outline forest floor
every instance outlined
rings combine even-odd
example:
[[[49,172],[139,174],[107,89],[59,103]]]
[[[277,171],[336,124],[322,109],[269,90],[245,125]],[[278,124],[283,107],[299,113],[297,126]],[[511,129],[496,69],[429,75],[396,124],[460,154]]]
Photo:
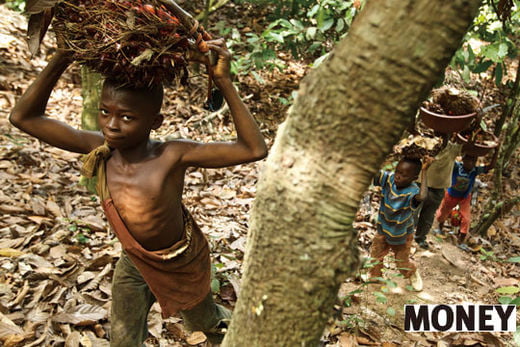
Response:
[[[0,5],[0,107],[0,285],[0,340],[4,346],[108,346],[110,286],[114,266],[122,247],[110,231],[96,198],[79,186],[79,156],[49,147],[13,128],[7,120],[10,109],[54,51],[52,39],[45,39],[40,55],[30,59],[24,38],[26,26],[26,18]],[[504,287],[519,288],[520,265],[507,260],[520,254],[520,213],[517,209],[495,224],[486,238],[477,238],[475,251],[460,249],[450,238],[442,239],[429,235],[430,250],[414,249],[413,254],[424,280],[424,290],[416,293],[407,289],[407,284],[390,265],[385,285],[365,285],[357,277],[346,280],[340,291],[335,311],[322,337],[323,346],[499,346],[514,345],[512,333],[404,333],[403,328],[403,305],[409,303],[453,304],[470,303],[497,304],[500,296],[495,290]],[[240,289],[241,267],[245,246],[249,212],[255,195],[255,185],[264,161],[225,169],[188,171],[185,184],[184,201],[210,240],[215,278],[212,285],[218,301],[232,309]],[[153,136],[160,139],[184,137],[202,141],[223,140],[234,136],[227,109],[210,114],[203,109],[206,79],[194,76],[188,88],[168,89],[164,109],[168,121]],[[279,99],[288,97],[309,68],[298,62],[288,60],[285,72],[262,72],[265,84],[245,75],[238,78],[239,89],[260,125],[269,145],[273,143],[277,125],[284,119],[287,108]],[[79,127],[81,92],[77,66],[72,66],[58,83],[48,105],[48,115]],[[149,318],[150,336],[146,346],[205,346],[204,334],[186,332],[179,317],[161,320],[159,307],[154,305]],[[372,220],[377,202],[371,200],[372,194],[367,194],[368,198],[361,206],[360,217],[355,226],[359,233],[359,250],[365,258],[375,229]],[[476,219],[488,192],[483,188],[474,209]],[[510,176],[509,188],[518,192],[518,168]]]

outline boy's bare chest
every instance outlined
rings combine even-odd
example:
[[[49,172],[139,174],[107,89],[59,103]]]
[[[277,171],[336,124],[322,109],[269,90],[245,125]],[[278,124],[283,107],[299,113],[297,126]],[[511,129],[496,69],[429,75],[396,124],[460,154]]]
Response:
[[[169,170],[155,161],[150,161],[145,163],[141,163],[134,165],[124,166],[107,163],[107,184],[112,198],[116,201],[134,202],[131,204],[137,204],[144,203],[149,205],[162,200],[167,196],[182,190],[183,180],[183,176]]]

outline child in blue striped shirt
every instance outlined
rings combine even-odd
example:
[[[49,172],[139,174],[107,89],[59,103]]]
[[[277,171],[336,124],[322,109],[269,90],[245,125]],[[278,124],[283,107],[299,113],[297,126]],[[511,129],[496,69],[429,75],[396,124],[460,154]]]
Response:
[[[414,215],[417,211],[422,201],[426,199],[428,193],[426,171],[434,159],[427,156],[422,164],[420,159],[404,158],[399,161],[394,173],[382,171],[374,179],[373,184],[382,187],[382,195],[378,217],[377,232],[373,240],[371,250],[371,257],[379,262],[370,270],[370,278],[382,277],[383,259],[391,249],[394,253],[399,269],[405,278],[409,278],[414,289],[418,291],[422,290],[422,280],[416,266],[410,259],[410,249],[414,239]],[[418,179],[421,172],[421,189],[414,181]]]

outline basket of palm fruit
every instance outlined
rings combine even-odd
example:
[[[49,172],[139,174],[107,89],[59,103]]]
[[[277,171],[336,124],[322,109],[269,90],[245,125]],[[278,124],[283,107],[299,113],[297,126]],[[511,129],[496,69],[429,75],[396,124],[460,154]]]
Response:
[[[440,133],[448,134],[461,131],[468,127],[477,114],[479,103],[477,99],[468,92],[451,87],[445,86],[432,91],[432,101],[425,101],[419,111],[423,123],[428,127]]]
[[[63,0],[54,5],[54,17],[52,26],[59,41],[63,42],[66,48],[72,50],[74,59],[107,77],[135,85],[149,85],[153,83],[163,83],[180,82],[186,85],[188,76],[188,56],[193,49],[204,51],[203,40],[210,38],[195,20],[187,27],[185,16],[170,5],[176,5],[173,1],[147,0],[126,1],[118,0]]]

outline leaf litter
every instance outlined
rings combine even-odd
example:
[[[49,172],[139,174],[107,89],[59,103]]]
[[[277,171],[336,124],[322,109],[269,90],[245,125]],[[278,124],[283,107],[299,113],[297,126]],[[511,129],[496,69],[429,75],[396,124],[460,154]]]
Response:
[[[14,129],[6,119],[17,98],[28,86],[53,52],[52,36],[42,42],[42,53],[30,59],[24,37],[26,19],[0,5],[0,14],[4,19],[0,26],[0,185],[0,341],[6,346],[108,346],[110,327],[108,320],[113,269],[121,251],[121,245],[110,231],[97,199],[77,185],[79,177],[79,156],[50,147]],[[232,308],[240,291],[241,269],[250,209],[256,193],[255,185],[262,162],[223,169],[191,169],[187,172],[184,200],[210,241],[212,251],[214,280],[212,286],[218,295],[216,300]],[[446,242],[437,242],[431,252],[416,251],[414,255],[424,273],[426,287],[436,288],[430,293],[435,303],[458,303],[462,301],[497,303],[495,289],[505,285],[518,286],[520,275],[519,264],[479,260],[479,254],[469,254]],[[323,346],[345,346],[368,345],[396,346],[404,342],[427,346],[436,341],[439,345],[460,344],[501,345],[501,338],[490,334],[404,334],[396,319],[389,318],[366,292],[353,296],[353,306],[347,307],[340,302],[335,307],[337,320],[332,319],[322,337]],[[171,115],[153,136],[162,139],[185,137],[203,141],[224,140],[234,135],[226,109],[211,113],[203,110],[206,81],[204,77],[191,77],[190,86],[168,91],[164,106],[165,113]],[[252,77],[240,77],[242,94],[259,123],[269,145],[273,142],[276,129],[286,111],[279,98],[289,98],[307,68],[288,60],[285,72],[263,72],[267,84],[261,85]],[[204,334],[186,332],[179,316],[161,320],[159,305],[153,305],[149,317],[149,336],[146,346],[168,346],[207,345]],[[55,89],[48,104],[49,115],[79,127],[81,101],[78,68],[75,64],[64,75]],[[488,239],[479,241],[503,260],[520,252],[520,215],[517,211],[493,225]],[[359,233],[360,254],[366,255],[373,235],[378,203],[377,194],[370,190],[361,202],[354,227]],[[404,299],[425,300],[413,295],[388,294],[390,305],[402,305]],[[358,285],[355,279],[347,279],[338,296],[344,300],[350,290]],[[357,315],[365,321],[357,330],[345,326],[345,321]],[[467,268],[461,270],[444,258],[443,254],[455,255]],[[485,201],[485,194],[479,194],[474,213],[480,215],[480,203]],[[511,192],[518,192],[517,181],[507,181]]]

